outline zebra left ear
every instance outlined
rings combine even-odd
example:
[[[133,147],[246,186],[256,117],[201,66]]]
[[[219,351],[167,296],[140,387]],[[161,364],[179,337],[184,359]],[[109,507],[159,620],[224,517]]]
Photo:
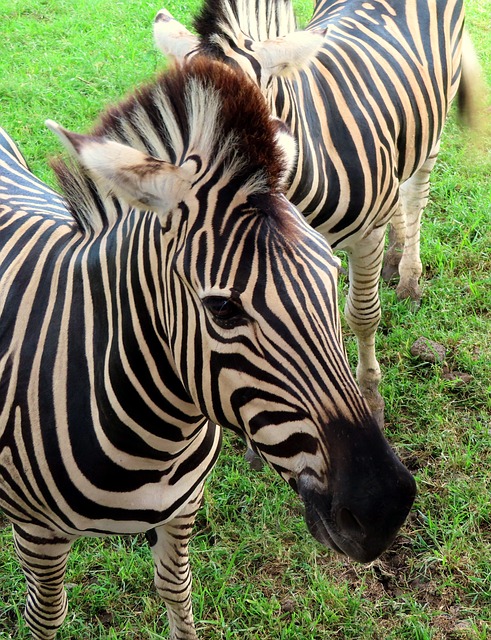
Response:
[[[190,187],[194,164],[178,166],[151,156],[127,146],[102,137],[78,134],[68,131],[53,121],[47,120],[46,124],[60,139],[65,146],[89,172],[94,179],[108,190],[135,207],[144,210],[151,210],[163,215],[173,210],[184,198]]]
[[[174,18],[166,9],[162,9],[157,14],[154,20],[153,32],[155,44],[165,55],[173,58],[181,63],[189,53],[198,48],[199,44],[199,39]]]

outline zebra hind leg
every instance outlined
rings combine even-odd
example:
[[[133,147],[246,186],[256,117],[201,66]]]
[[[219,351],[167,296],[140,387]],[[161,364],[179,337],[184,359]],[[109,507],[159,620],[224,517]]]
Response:
[[[389,240],[387,249],[384,258],[381,276],[385,282],[389,282],[399,277],[399,266],[403,253],[406,235],[406,216],[400,204],[390,222],[389,229]]]
[[[53,640],[64,620],[67,612],[67,599],[64,584],[66,564],[72,541],[64,538],[58,537],[52,531],[38,527],[13,525],[15,549],[25,575],[27,584],[27,598],[25,612],[25,618],[34,640]]]
[[[378,290],[382,263],[385,234],[385,226],[374,230],[360,242],[352,246],[349,250],[349,289],[345,307],[345,317],[357,340],[358,354],[357,378],[360,389],[372,412],[375,419],[382,429],[384,422],[384,401],[378,389],[381,378],[381,370],[376,357],[375,346],[375,337],[381,315],[379,294]]]
[[[152,551],[154,562],[154,575],[155,585],[159,594],[166,604],[170,629],[170,640],[197,640],[192,609],[191,593],[192,579],[188,551],[188,545],[196,515],[200,507],[203,493],[203,484],[198,491],[180,514],[167,523],[147,532],[146,536]]]
[[[434,150],[420,169],[400,187],[401,202],[406,222],[406,230],[404,248],[399,265],[399,273],[400,279],[395,293],[399,299],[410,299],[415,307],[419,307],[421,299],[421,291],[419,283],[422,272],[422,265],[420,257],[420,237],[421,215],[428,201],[430,173],[435,164],[439,148],[438,143]]]

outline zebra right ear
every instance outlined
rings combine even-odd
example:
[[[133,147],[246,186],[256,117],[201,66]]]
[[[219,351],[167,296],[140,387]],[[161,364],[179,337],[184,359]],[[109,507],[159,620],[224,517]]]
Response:
[[[166,56],[170,56],[180,63],[189,53],[198,48],[199,44],[199,39],[174,18],[166,9],[162,9],[157,14],[154,21],[153,31],[155,44]]]
[[[290,77],[295,70],[300,70],[306,67],[312,59],[316,56],[324,41],[325,35],[325,30],[305,30],[290,33],[275,39],[261,41],[253,43],[253,50],[257,52],[263,75],[263,84],[268,77],[277,76]]]
[[[192,162],[180,166],[164,161],[122,144],[97,136],[83,135],[71,132],[49,119],[46,124],[60,139],[64,145],[83,167],[87,169],[93,179],[107,190],[131,205],[143,210],[151,210],[163,216],[173,210],[184,199],[190,188],[195,166]]]

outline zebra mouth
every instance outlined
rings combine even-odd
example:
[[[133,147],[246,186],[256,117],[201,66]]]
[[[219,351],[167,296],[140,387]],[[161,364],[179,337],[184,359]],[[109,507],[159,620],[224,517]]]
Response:
[[[344,505],[333,503],[333,498],[330,492],[326,495],[318,493],[312,486],[311,478],[307,476],[300,476],[297,481],[298,493],[305,505],[305,520],[310,533],[317,541],[341,555],[345,555],[355,561],[363,563],[371,562],[385,550],[388,537],[385,541],[379,534],[370,536],[354,513]]]
[[[327,524],[322,516],[314,506],[306,504],[305,507],[305,520],[308,528],[312,536],[320,543],[330,548],[337,553],[341,555],[346,555],[342,548],[335,543],[333,537],[330,532]]]
[[[386,548],[387,544],[381,544],[377,537],[376,543],[368,538],[365,532],[356,519],[347,509],[339,508],[334,510],[330,507],[326,510],[318,508],[313,500],[305,500],[305,520],[310,533],[319,542],[339,554],[361,563],[368,563],[377,558]],[[334,517],[333,521],[329,516]]]
[[[336,519],[345,520],[339,524],[329,522],[320,510],[312,504],[306,505],[305,520],[310,532],[315,539],[339,554],[344,555],[357,562],[365,564],[374,561],[386,549],[395,537],[395,533],[381,540],[379,535],[371,539],[347,510],[339,509]]]
[[[327,508],[320,510],[316,505],[316,493],[310,489],[310,480],[308,476],[300,476],[297,481],[297,488],[298,494],[304,505],[305,512],[304,516],[308,529],[311,534],[317,541],[341,555],[349,555],[343,549],[335,540],[340,537],[336,530],[335,524],[328,519],[325,514],[330,512],[331,506],[331,499],[324,499],[324,506]]]

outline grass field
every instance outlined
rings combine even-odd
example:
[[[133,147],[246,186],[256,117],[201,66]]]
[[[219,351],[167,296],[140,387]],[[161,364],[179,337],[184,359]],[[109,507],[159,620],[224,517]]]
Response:
[[[271,471],[251,472],[243,460],[241,444],[227,435],[224,450],[206,490],[206,503],[198,518],[191,556],[194,578],[194,609],[201,640],[349,640],[484,640],[491,637],[491,155],[474,158],[453,120],[446,129],[440,158],[433,175],[431,199],[423,221],[422,243],[424,300],[418,313],[396,300],[393,288],[382,286],[383,315],[377,346],[384,374],[382,391],[386,401],[386,428],[392,444],[415,475],[419,492],[412,514],[392,548],[370,566],[357,565],[322,548],[307,533],[298,499]],[[0,123],[18,143],[36,174],[53,185],[46,157],[59,151],[58,141],[42,124],[49,117],[74,130],[86,131],[102,107],[163,67],[161,56],[154,50],[150,27],[159,2],[100,0],[0,0]],[[70,610],[59,640],[148,640],[166,637],[167,622],[164,607],[153,590],[150,553],[142,537],[81,540],[72,551],[67,577]],[[29,638],[21,617],[25,593],[24,581],[15,559],[9,527],[0,514],[0,640]],[[468,0],[468,23],[487,76],[491,80],[491,0]],[[422,335],[443,345],[447,355],[443,364],[426,364],[411,356],[410,347]],[[196,1],[170,2],[165,6],[188,25]],[[296,2],[304,22],[310,13],[310,1]],[[355,342],[346,330],[347,350],[354,361]]]

